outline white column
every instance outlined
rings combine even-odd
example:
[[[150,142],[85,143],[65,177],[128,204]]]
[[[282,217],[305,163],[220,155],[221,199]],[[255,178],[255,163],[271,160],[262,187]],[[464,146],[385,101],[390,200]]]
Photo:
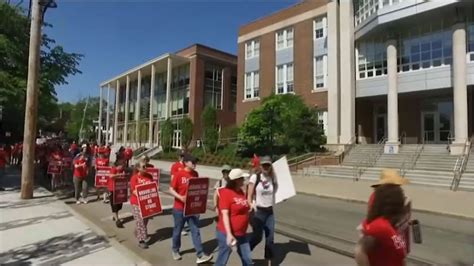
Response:
[[[115,104],[114,111],[115,115],[114,120],[113,141],[114,144],[117,144],[118,138],[118,118],[119,114],[120,94],[120,81],[118,80],[116,81],[115,100]]]
[[[141,91],[141,70],[138,70],[137,93],[137,98],[135,116],[136,125],[135,128],[135,141],[136,143],[140,143],[141,142],[140,137],[140,119]]]
[[[105,141],[106,145],[109,141],[110,137],[110,100],[110,91],[111,89],[110,82],[107,86],[107,102],[106,119],[106,128]]]
[[[155,77],[155,66],[153,63],[151,66],[151,79],[150,92],[149,119],[148,141],[148,145],[151,147],[152,147],[153,141],[153,119],[154,97]]]
[[[168,57],[167,62],[167,77],[166,96],[166,114],[165,118],[168,119],[170,116],[170,102],[171,92],[172,74],[172,61],[171,57]]]
[[[450,149],[452,155],[457,155],[462,154],[465,142],[468,137],[468,115],[467,96],[466,51],[466,27],[465,23],[458,23],[453,26],[453,65],[452,63],[453,71],[453,88],[454,122],[454,133],[455,139]]]
[[[339,59],[338,48],[339,30],[338,23],[339,19],[338,10],[338,5],[336,0],[334,0],[327,4],[328,28],[328,70],[328,127],[327,144],[332,145],[339,144]]]
[[[124,145],[127,145],[128,143],[128,129],[129,111],[129,103],[130,85],[130,78],[128,74],[126,77],[126,87],[125,106],[124,130],[124,134],[123,141]]]
[[[388,135],[388,139],[385,148],[385,153],[398,153],[399,143],[399,139],[398,135],[399,130],[398,111],[398,84],[397,61],[397,42],[395,39],[387,40],[386,46],[387,52],[387,76],[388,82],[387,105]]]
[[[340,144],[351,144],[355,142],[355,78],[354,27],[353,4],[351,0],[340,1],[340,57],[341,61],[340,70],[341,75],[340,80],[340,87],[341,91],[340,102],[340,106],[341,110],[340,115],[340,128],[341,132],[340,137]]]
[[[103,97],[103,87],[100,87],[99,104],[99,120],[98,118],[99,123],[98,128],[99,126],[98,132],[98,136],[97,141],[100,146],[102,142],[102,121]]]

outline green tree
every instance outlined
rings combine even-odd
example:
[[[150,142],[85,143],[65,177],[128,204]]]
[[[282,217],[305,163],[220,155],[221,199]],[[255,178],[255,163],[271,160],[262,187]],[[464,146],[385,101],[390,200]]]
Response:
[[[94,122],[92,122],[98,118],[100,102],[99,96],[93,98],[84,98],[80,100],[75,104],[71,106],[63,104],[62,106],[66,106],[66,108],[71,108],[66,126],[66,133],[69,138],[76,139],[80,139],[81,135],[81,126],[83,123],[83,139],[96,139],[96,133],[94,129]],[[86,103],[88,108],[86,110]],[[87,104],[87,100],[89,103]]]
[[[187,116],[180,120],[181,136],[182,140],[182,146],[186,151],[191,143],[193,136],[193,124],[190,118]]]
[[[219,134],[217,126],[217,111],[213,106],[207,105],[203,111],[202,115],[203,137],[203,143],[206,151],[213,153],[216,151],[218,142]]]
[[[273,95],[264,99],[261,106],[253,110],[247,117],[239,132],[239,142],[241,151],[243,155],[248,156],[254,153],[263,154],[275,154],[308,152],[317,150],[323,142],[321,127],[318,124],[317,114],[315,110],[308,108],[300,97],[290,94],[283,95]]]
[[[20,139],[23,134],[25,100],[26,94],[26,82],[28,69],[29,27],[30,22],[24,11],[20,8],[10,5],[3,0],[0,4],[0,104],[3,108],[3,126],[4,130],[11,131],[13,135]],[[67,77],[80,73],[78,69],[78,65],[82,55],[64,52],[63,47],[56,45],[54,40],[43,34],[40,58],[39,98],[38,111],[38,129],[43,129],[51,125],[54,118],[58,116],[58,111],[55,87],[63,84],[67,84]]]
[[[168,119],[163,122],[161,126],[161,143],[162,147],[165,152],[170,152],[172,148],[172,141],[174,130],[174,126],[169,117]]]

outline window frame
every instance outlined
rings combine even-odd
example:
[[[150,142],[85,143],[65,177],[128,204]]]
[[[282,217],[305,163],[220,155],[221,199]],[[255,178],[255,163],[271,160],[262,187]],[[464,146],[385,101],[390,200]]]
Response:
[[[287,63],[275,66],[275,94],[282,94],[295,93],[294,86],[294,64],[292,61],[291,63]],[[282,83],[279,82],[278,77],[279,79],[279,75],[278,73],[280,67],[282,70]],[[291,80],[288,80],[288,68],[291,67],[292,71]],[[279,92],[280,85],[282,85],[281,90],[282,88],[282,92]]]
[[[246,100],[259,99],[260,94],[259,93],[259,86],[260,80],[259,71],[252,71],[250,72],[246,72],[244,75],[244,95],[243,100],[246,101]],[[250,97],[248,97],[247,90],[250,90]],[[257,80],[258,82],[258,86],[255,86],[255,81]],[[250,88],[248,86],[248,81],[250,84]],[[249,80],[248,79],[250,79],[250,83]]]
[[[317,40],[326,38],[327,36],[327,18],[326,16],[323,16],[313,19],[313,40]],[[318,37],[317,35],[317,31],[320,30],[322,31],[322,36]],[[318,21],[321,21],[321,28],[317,28],[317,25]]]
[[[295,34],[294,29],[293,27],[287,27],[287,28],[279,30],[275,32],[275,47],[276,51],[283,50],[288,48],[292,48],[294,45]],[[279,34],[282,34],[282,45],[283,46],[279,47],[279,42],[278,38]],[[292,31],[292,35],[291,39],[288,39],[288,32]],[[289,40],[291,40],[291,45],[289,45]]]
[[[258,39],[254,39],[254,40],[247,41],[245,44],[245,59],[250,59],[254,58],[259,57],[260,51],[260,42]],[[255,48],[258,46],[258,49]],[[250,50],[250,54],[249,56],[249,52]]]

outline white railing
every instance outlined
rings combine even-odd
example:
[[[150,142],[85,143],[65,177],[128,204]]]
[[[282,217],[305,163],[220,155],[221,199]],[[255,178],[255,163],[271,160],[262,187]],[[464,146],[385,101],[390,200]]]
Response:
[[[462,154],[458,157],[455,164],[453,168],[453,178],[451,184],[451,190],[455,191],[457,190],[461,180],[463,174],[466,168],[467,163],[469,158],[471,147],[472,149],[472,143],[474,139],[473,135],[470,140],[466,139],[463,150]]]

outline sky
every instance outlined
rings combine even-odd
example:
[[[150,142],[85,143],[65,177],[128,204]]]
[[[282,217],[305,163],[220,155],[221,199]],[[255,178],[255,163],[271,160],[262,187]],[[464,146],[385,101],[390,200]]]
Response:
[[[67,52],[79,53],[85,55],[78,66],[82,73],[68,78],[69,84],[57,87],[56,91],[60,102],[75,102],[81,98],[89,96],[97,96],[99,92],[99,84],[129,69],[167,52],[175,52],[197,42],[233,54],[237,54],[237,35],[239,27],[257,19],[299,2],[298,0],[173,0],[96,0],[56,0],[58,7],[47,11],[44,20],[54,26],[44,28],[45,33],[59,44],[63,46]]]

